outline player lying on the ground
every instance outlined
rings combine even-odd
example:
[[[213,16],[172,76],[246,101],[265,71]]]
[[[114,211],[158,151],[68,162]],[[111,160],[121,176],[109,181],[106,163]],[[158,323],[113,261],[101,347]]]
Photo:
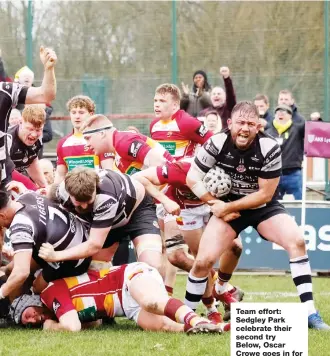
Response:
[[[142,328],[146,330],[197,333],[219,333],[230,330],[229,324],[222,324],[216,325],[194,313],[191,309],[178,300],[168,296],[161,277],[158,271],[144,263],[136,263],[114,267],[109,270],[91,271],[82,275],[54,281],[42,292],[40,297],[24,295],[15,299],[11,306],[9,314],[16,324],[43,325],[43,330],[56,330],[79,331],[85,323],[95,322],[103,317],[125,316],[129,319],[133,320]]]
[[[305,241],[297,224],[278,201],[273,199],[281,174],[281,150],[275,139],[266,134],[259,132],[260,128],[258,108],[252,102],[240,102],[234,108],[228,124],[229,129],[210,138],[199,151],[187,175],[187,182],[192,191],[200,198],[212,197],[204,185],[203,180],[208,171],[215,165],[221,168],[231,177],[232,185],[230,193],[227,195],[228,201],[214,200],[211,209],[213,214],[202,236],[197,256],[190,272],[187,284],[186,303],[194,310],[205,290],[209,273],[215,262],[231,245],[240,232],[249,226],[254,227],[263,238],[284,248],[289,253],[291,274],[298,291],[301,302],[308,305],[308,323],[310,328],[319,329],[330,329],[317,312],[313,301],[311,269],[306,249]],[[240,211],[240,217],[228,222],[223,219],[228,213]],[[216,281],[214,295],[221,294],[225,286]]]
[[[46,241],[59,250],[79,245],[88,239],[88,233],[81,221],[72,214],[55,204],[45,197],[33,192],[28,192],[22,195],[15,201],[10,199],[8,192],[0,191],[0,225],[9,229],[9,237],[14,250],[13,265],[12,270],[6,283],[1,286],[0,291],[0,299],[9,296],[20,294],[20,289],[31,272],[35,271],[39,268],[43,268],[42,273],[36,283],[42,283],[44,288],[46,282],[63,277],[82,274],[87,271],[90,263],[90,258],[80,259],[68,261],[64,263],[47,263],[38,256],[38,252],[42,243]]]
[[[121,173],[108,170],[96,172],[92,169],[77,167],[66,175],[65,179],[57,189],[57,197],[64,207],[88,222],[91,226],[89,237],[87,241],[74,248],[70,248],[65,251],[55,251],[51,245],[45,243],[41,248],[39,253],[40,257],[50,262],[63,261],[88,257],[93,255],[96,260],[109,261],[112,257],[114,244],[119,242],[123,238],[129,235],[136,249],[137,257],[140,262],[145,262],[161,271],[162,267],[162,243],[157,222],[154,204],[150,196],[146,194],[143,185],[129,176]]]
[[[176,220],[170,217],[165,216],[164,220],[165,225],[167,252],[169,261],[174,265],[188,272],[190,271],[193,265],[193,259],[190,259],[183,247],[185,241],[186,242],[192,254],[196,257],[199,244],[203,230],[209,218],[210,212],[209,206],[205,204],[191,191],[186,182],[187,173],[191,165],[192,159],[184,159],[178,162],[167,163],[162,166],[150,168],[138,173],[134,174],[133,178],[140,180],[148,191],[149,186],[169,184],[167,191],[170,199],[175,201],[180,205],[181,211],[180,215]],[[240,239],[233,241],[231,246],[223,254],[220,259],[220,265],[218,274],[222,284],[227,283],[231,277],[238,263],[242,248]],[[219,323],[221,320],[221,315],[217,310],[212,295],[213,277],[210,273],[208,287],[202,299],[208,310],[208,316],[210,319],[215,318]],[[230,318],[229,308],[231,303],[242,299],[244,293],[230,285],[229,292],[226,288],[217,298],[224,304],[226,312],[226,319]],[[231,219],[239,216],[239,214],[232,214],[226,218]],[[223,194],[227,193],[224,189]]]
[[[115,154],[115,163],[114,168],[129,175],[149,167],[163,164],[167,161],[173,161],[174,159],[168,151],[159,143],[144,135],[127,131],[118,131],[107,117],[103,115],[94,115],[87,120],[81,129],[88,146],[92,147],[95,154],[100,156],[109,154],[109,152]]]

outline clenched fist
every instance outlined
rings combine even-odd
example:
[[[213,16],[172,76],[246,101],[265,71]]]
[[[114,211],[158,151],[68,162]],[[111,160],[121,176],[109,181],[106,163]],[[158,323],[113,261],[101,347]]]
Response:
[[[221,76],[225,79],[229,77],[230,75],[230,71],[228,67],[223,66],[222,68],[221,66],[219,71]]]
[[[57,61],[57,57],[55,51],[50,48],[44,48],[42,45],[40,48],[40,59],[44,66],[44,69],[47,70],[54,68],[55,65]]]

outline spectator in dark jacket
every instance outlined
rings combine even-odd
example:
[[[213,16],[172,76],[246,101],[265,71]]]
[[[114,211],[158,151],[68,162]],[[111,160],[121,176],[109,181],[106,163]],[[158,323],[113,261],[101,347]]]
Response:
[[[278,188],[276,199],[282,199],[285,194],[293,194],[296,200],[302,200],[302,167],[304,148],[304,134],[305,130],[304,125],[305,124],[303,120],[294,121],[293,116],[292,107],[281,103],[275,110],[275,117],[274,119],[267,129],[266,132],[275,138],[281,147],[282,153],[282,174]]]
[[[267,96],[263,94],[257,94],[254,99],[254,104],[257,106],[261,123],[264,129],[268,129],[266,128],[272,123],[273,119],[273,117],[269,109],[269,100]]]
[[[194,73],[193,78],[194,83],[191,92],[189,91],[189,87],[182,82],[181,84],[183,93],[182,98],[180,104],[180,108],[182,109],[192,116],[197,117],[200,112],[211,105],[210,92],[211,88],[208,82],[206,73],[202,70],[199,70]]]
[[[292,110],[292,120],[295,122],[299,122],[297,121],[304,122],[305,122],[305,120],[303,116],[298,113],[298,109],[296,105],[295,106],[295,101],[293,95],[289,90],[285,89],[279,92],[278,101],[278,105],[282,105],[282,104],[290,106]]]
[[[236,97],[231,78],[230,77],[230,71],[228,67],[221,67],[219,71],[224,81],[225,90],[218,86],[213,88],[211,92],[211,106],[201,112],[199,116],[205,116],[207,111],[216,111],[220,117],[222,122],[222,129],[228,128],[227,120],[230,118],[232,109],[236,104]]]

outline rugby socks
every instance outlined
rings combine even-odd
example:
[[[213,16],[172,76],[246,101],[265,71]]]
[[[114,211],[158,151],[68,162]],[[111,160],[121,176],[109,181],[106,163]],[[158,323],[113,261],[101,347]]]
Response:
[[[172,287],[165,285],[166,290],[169,296],[171,297],[173,294],[173,287]]]
[[[218,275],[218,277],[215,283],[215,289],[216,293],[220,295],[227,291],[228,281],[231,279],[232,275],[233,274],[230,274],[224,273],[219,270]]]
[[[205,292],[206,287],[208,279],[208,276],[200,278],[193,276],[191,272],[190,272],[188,276],[186,288],[185,300],[185,304],[193,310],[195,311],[202,297]]]
[[[215,305],[215,299],[212,297],[203,297],[202,299],[202,303],[203,303],[207,310],[207,315],[212,314],[210,313],[218,312],[218,311]]]
[[[185,324],[185,329],[187,328],[196,326],[199,322],[207,322],[206,319],[199,316],[192,310],[187,306],[183,304],[180,300],[174,298],[170,298],[165,307],[164,311],[164,315],[174,321],[178,323]]]
[[[302,303],[306,303],[308,306],[308,316],[317,312],[314,305],[312,289],[312,285],[311,270],[309,260],[307,255],[291,259],[290,260],[290,267],[293,280],[297,288],[298,294]]]

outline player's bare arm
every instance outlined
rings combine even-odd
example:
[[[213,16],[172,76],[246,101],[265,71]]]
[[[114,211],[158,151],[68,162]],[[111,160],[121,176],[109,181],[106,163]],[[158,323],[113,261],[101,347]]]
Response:
[[[92,256],[101,250],[105,242],[107,236],[111,229],[111,226],[106,228],[91,228],[88,240],[84,242],[77,246],[61,251],[55,251],[53,246],[48,243],[43,243],[39,251],[39,257],[43,259],[48,262],[54,262],[71,260],[75,260]]]
[[[59,322],[50,319],[46,320],[45,321],[43,325],[43,330],[56,331],[64,331],[77,332],[81,330],[82,326],[82,325],[79,319],[78,314],[76,310],[71,310],[59,317]]]
[[[6,283],[1,286],[0,291],[0,299],[9,296],[19,288],[25,281],[28,277],[30,273],[30,264],[32,256],[32,251],[18,251],[14,256],[13,262],[14,266],[12,271]]]
[[[26,170],[29,175],[35,183],[36,184],[41,188],[45,188],[47,186],[47,182],[43,172],[40,166],[38,157],[37,156]]]
[[[54,183],[59,184],[64,180],[65,176],[68,171],[67,167],[64,165],[58,164],[56,168],[55,175]]]
[[[205,175],[205,173],[200,170],[194,162],[193,162],[190,169],[189,170],[187,175],[186,182],[187,185],[196,196],[202,201],[206,203],[210,201],[214,200],[214,196],[211,195],[207,190],[203,182],[203,179]]]
[[[144,186],[147,193],[160,202],[168,213],[174,215],[180,215],[180,208],[178,204],[166,196],[163,192],[159,190],[156,186],[160,186],[161,184],[157,176],[157,167],[152,167],[134,174],[132,177],[140,182]]]
[[[40,87],[30,87],[27,92],[25,104],[49,103],[55,99],[56,95],[56,81],[54,68],[57,61],[57,57],[55,51],[49,48],[44,48],[43,45],[40,49],[40,57],[41,61],[44,66],[44,75],[42,83]]]
[[[276,177],[278,178],[266,179],[258,178],[259,189],[258,191],[250,194],[238,200],[226,203],[222,201],[216,200],[211,201],[212,206],[211,210],[216,217],[222,217],[230,213],[238,211],[256,208],[269,202],[272,198],[275,192],[279,182],[280,177]]]

